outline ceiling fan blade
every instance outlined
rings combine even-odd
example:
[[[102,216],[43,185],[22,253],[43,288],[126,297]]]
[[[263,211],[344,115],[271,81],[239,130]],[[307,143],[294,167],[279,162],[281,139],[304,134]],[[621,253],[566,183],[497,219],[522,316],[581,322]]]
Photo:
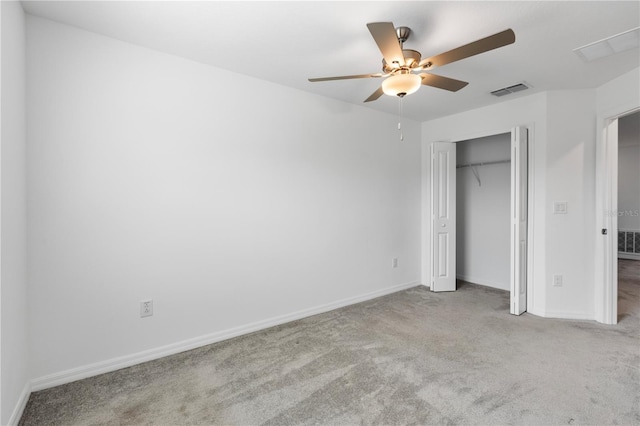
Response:
[[[378,23],[368,23],[367,26],[370,32],[378,46],[387,64],[391,65],[397,63],[399,67],[405,65],[405,61],[401,47],[393,23],[389,22],[382,22]]]
[[[468,85],[468,82],[458,80],[429,73],[424,73],[419,75],[422,79],[422,84],[450,91],[455,92],[459,90]]]
[[[378,78],[383,76],[383,74],[381,73],[377,73],[373,74],[350,75],[344,76],[327,77],[321,78],[309,78],[308,81],[313,82],[325,81],[340,80],[352,79],[367,78]]]
[[[378,98],[384,94],[382,87],[379,87],[376,91],[369,96],[364,102],[369,102],[377,100]]]
[[[426,67],[430,63],[429,67],[436,66],[441,66],[469,57],[511,44],[515,42],[515,33],[510,29],[498,33],[459,47],[449,51],[423,60],[419,63],[419,67]]]

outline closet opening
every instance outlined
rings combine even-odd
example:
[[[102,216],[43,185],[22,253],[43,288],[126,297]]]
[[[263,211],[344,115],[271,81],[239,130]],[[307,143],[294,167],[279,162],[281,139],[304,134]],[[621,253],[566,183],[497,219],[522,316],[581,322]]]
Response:
[[[469,282],[510,292],[511,220],[511,133],[504,133],[456,143],[456,201],[457,209],[456,228],[456,276],[459,286]]]
[[[431,147],[431,179],[430,183],[431,213],[430,243],[431,291],[438,292],[456,291],[458,278],[483,285],[510,291],[509,312],[518,316],[527,310],[527,288],[529,257],[529,197],[528,128],[516,125],[509,133],[475,139],[471,141],[447,142],[432,142]],[[459,226],[464,231],[458,240]],[[459,170],[462,184],[457,185]],[[458,154],[458,146],[463,151]]]

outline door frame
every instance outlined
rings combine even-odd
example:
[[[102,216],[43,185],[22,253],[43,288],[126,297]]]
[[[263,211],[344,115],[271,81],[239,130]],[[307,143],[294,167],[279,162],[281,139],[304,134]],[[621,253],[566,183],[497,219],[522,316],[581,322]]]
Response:
[[[614,139],[610,138],[609,131],[613,129],[609,127],[613,122],[623,117],[640,111],[640,105],[630,108],[623,108],[618,111],[598,116],[598,129],[597,136],[599,141],[596,151],[596,221],[595,264],[595,319],[599,322],[612,325],[617,324],[618,282],[617,265],[618,261],[617,238],[617,214],[618,206],[617,202],[618,182],[618,145],[617,124],[615,128],[616,134]],[[601,233],[604,228],[608,231],[606,236]]]
[[[503,134],[507,134],[511,135],[516,127],[522,127],[526,129],[528,133],[527,154],[527,215],[528,219],[527,224],[527,237],[526,274],[527,278],[526,301],[526,310],[529,312],[535,311],[534,300],[533,272],[534,236],[534,214],[535,202],[534,204],[535,182],[535,127],[534,123],[526,123],[505,128],[499,128],[484,132],[473,133],[441,142],[449,142],[456,143],[464,141]],[[433,243],[431,231],[425,242],[429,248],[428,259],[425,260],[429,266],[433,256],[432,251]],[[431,227],[431,205],[429,205],[428,216],[429,230]],[[431,146],[434,142],[429,145],[429,163],[431,164]],[[434,271],[430,270],[428,278],[430,287],[432,272]],[[426,177],[431,175],[431,165],[429,172],[424,175]],[[432,195],[429,191],[429,201]],[[513,253],[513,249],[511,249],[511,256]]]

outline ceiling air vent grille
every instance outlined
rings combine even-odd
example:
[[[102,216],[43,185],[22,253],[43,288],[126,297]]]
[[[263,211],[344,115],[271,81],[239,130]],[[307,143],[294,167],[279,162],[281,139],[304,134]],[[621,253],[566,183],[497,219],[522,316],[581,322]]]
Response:
[[[492,95],[500,97],[500,96],[504,96],[509,94],[518,92],[529,89],[529,87],[522,83],[520,83],[515,85],[504,88],[499,89],[491,92]]]

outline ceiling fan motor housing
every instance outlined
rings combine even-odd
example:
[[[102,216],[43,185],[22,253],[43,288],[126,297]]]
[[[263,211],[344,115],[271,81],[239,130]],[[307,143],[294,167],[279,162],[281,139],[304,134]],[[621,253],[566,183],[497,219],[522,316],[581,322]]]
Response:
[[[421,55],[418,51],[410,49],[404,49],[402,50],[405,61],[405,67],[410,69],[418,65],[421,59]],[[383,66],[382,68],[384,73],[390,73],[399,69],[403,67],[397,64],[393,64],[389,65],[383,58],[382,60]]]
[[[401,26],[401,27],[396,28],[396,34],[400,42],[403,43],[408,39],[411,33],[411,29],[410,28],[405,26]]]

